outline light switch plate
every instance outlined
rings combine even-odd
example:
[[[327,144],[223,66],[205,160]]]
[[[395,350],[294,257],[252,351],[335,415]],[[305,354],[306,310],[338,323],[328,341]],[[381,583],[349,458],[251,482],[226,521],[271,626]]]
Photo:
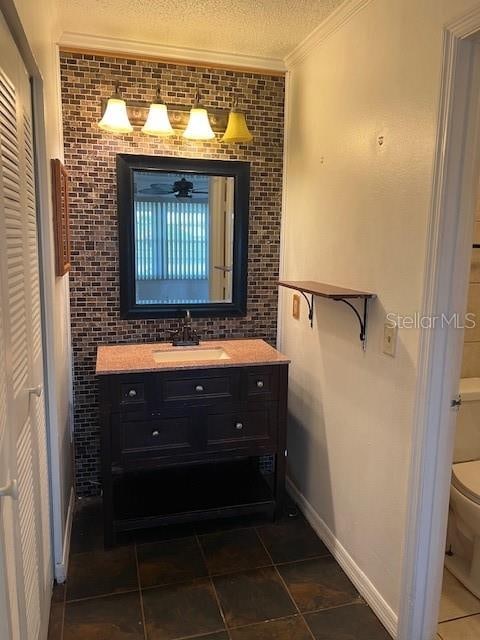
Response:
[[[386,321],[384,325],[383,346],[383,353],[390,356],[394,357],[396,352],[397,338],[398,330],[398,326],[394,325],[389,321]]]
[[[300,317],[300,296],[294,293],[293,297],[292,310],[292,314],[293,318],[298,320]]]

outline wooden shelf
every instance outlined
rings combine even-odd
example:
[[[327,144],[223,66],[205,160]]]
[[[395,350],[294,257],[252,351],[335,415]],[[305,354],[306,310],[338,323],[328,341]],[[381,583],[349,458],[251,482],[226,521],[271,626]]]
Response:
[[[374,298],[375,294],[368,292],[344,288],[324,283],[321,283],[313,281],[280,281],[278,285],[288,288],[311,294],[317,296],[337,300],[341,299],[360,298]]]
[[[360,328],[360,338],[364,351],[366,347],[367,315],[368,301],[375,298],[377,296],[370,292],[355,290],[324,283],[313,281],[279,281],[279,286],[299,291],[308,302],[310,326],[313,327],[313,317],[314,305],[313,300],[314,296],[321,297],[346,304],[355,314],[359,322]],[[363,309],[360,311],[349,301],[359,299],[363,301]],[[306,294],[311,296],[310,301]]]

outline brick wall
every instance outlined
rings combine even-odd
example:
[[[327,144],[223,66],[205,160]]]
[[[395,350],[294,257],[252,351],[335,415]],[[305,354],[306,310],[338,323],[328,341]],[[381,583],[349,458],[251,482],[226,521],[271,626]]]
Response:
[[[99,447],[96,381],[94,376],[96,349],[99,344],[166,340],[166,329],[176,328],[176,320],[121,320],[119,316],[119,298],[115,160],[117,152],[250,161],[251,165],[248,295],[247,317],[241,318],[197,319],[193,325],[204,339],[223,338],[260,337],[275,342],[276,329],[282,178],[284,79],[273,76],[119,58],[63,52],[61,56],[61,79],[64,129],[65,165],[71,176],[72,269],[70,274],[71,318],[74,367],[76,482],[78,495],[90,495],[99,492]],[[233,90],[238,89],[249,126],[256,139],[249,145],[224,145],[217,141],[197,143],[187,142],[183,138],[157,139],[142,135],[137,129],[131,136],[115,136],[101,131],[96,125],[100,117],[100,99],[109,95],[114,79],[120,80],[124,98],[134,100],[148,100],[153,97],[160,75],[163,96],[167,103],[191,105],[197,83],[206,107],[229,110]]]

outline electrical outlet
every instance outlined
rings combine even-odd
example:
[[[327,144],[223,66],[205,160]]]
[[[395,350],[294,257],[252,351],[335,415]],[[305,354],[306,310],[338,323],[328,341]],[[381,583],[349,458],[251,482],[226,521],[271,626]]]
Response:
[[[394,357],[396,352],[397,337],[398,331],[398,326],[394,325],[388,320],[384,325],[383,348],[383,353],[390,356]]]
[[[294,293],[293,297],[292,310],[292,314],[293,318],[298,320],[300,317],[300,296]]]

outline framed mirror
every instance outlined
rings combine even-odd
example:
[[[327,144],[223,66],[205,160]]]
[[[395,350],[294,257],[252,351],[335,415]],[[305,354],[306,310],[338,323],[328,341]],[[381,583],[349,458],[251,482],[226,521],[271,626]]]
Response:
[[[193,317],[220,317],[246,315],[247,283],[249,196],[250,166],[248,162],[226,161],[117,154],[117,186],[119,229],[120,289],[120,309],[122,318],[180,317],[188,309]]]

